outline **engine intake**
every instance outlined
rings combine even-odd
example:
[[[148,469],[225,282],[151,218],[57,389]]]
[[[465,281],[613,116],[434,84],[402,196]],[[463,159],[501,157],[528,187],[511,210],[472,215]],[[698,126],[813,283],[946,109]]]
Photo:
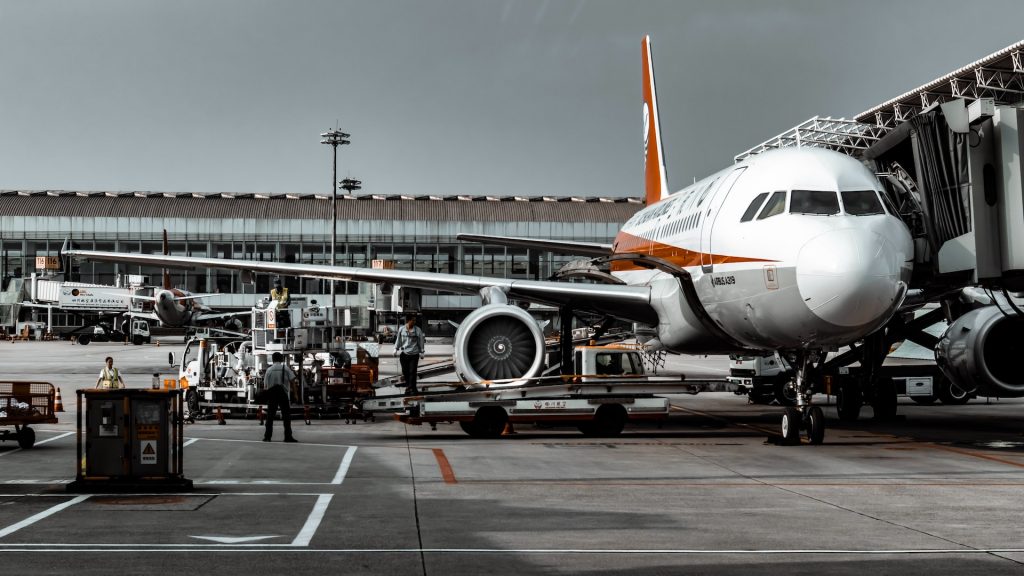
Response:
[[[996,306],[986,306],[971,311],[957,319],[945,332],[935,348],[936,362],[948,378],[964,391],[1000,397],[1024,397],[1024,372],[1019,369],[1019,359],[1024,356],[1024,317],[1012,314],[1006,315]]]
[[[478,383],[485,380],[519,379],[539,376],[544,368],[545,347],[543,335],[537,322],[529,313],[519,307],[505,304],[490,304],[479,308],[468,315],[456,332],[454,348],[455,367],[460,378],[466,383]]]

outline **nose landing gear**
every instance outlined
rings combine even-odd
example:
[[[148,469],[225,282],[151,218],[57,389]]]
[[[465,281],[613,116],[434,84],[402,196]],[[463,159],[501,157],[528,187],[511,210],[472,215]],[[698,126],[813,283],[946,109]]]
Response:
[[[795,387],[796,395],[796,405],[785,408],[781,423],[782,442],[787,445],[800,445],[802,431],[805,435],[809,444],[822,444],[825,436],[825,421],[823,412],[821,408],[810,403],[813,395],[812,366],[817,357],[817,352],[805,352],[797,355],[796,362],[792,363],[797,367],[797,371]]]

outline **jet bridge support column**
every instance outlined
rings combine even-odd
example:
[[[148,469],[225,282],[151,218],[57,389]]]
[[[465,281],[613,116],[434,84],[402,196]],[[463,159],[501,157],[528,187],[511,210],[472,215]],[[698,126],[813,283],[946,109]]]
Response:
[[[560,308],[560,342],[559,340],[561,358],[560,367],[560,373],[563,375],[571,375],[575,373],[573,350],[573,336],[572,331],[573,311],[571,307],[565,306]]]

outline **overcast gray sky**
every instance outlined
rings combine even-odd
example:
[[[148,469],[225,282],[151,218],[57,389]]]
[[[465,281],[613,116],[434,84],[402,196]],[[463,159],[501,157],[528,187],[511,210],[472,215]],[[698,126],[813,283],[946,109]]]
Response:
[[[352,145],[339,149],[339,178],[349,174],[365,181],[365,193],[454,194],[642,195],[642,138],[640,46],[644,33],[652,36],[670,185],[677,188],[729,164],[732,156],[814,115],[851,116],[1023,38],[1024,1],[883,0],[580,1],[576,0],[314,1],[206,0],[165,1],[0,0],[0,189],[142,190],[325,193],[331,190],[330,147],[319,144],[319,133],[337,124],[352,135]]]

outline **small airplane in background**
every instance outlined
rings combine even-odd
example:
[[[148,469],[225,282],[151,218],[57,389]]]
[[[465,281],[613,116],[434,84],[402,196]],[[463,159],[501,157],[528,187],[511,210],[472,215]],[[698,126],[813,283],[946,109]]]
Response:
[[[193,328],[203,326],[215,321],[223,320],[236,332],[242,332],[242,323],[236,318],[250,314],[249,310],[234,312],[218,312],[204,305],[199,299],[218,296],[218,294],[194,294],[186,290],[172,287],[169,271],[165,268],[162,273],[162,285],[158,287],[139,287],[132,296],[132,300],[149,302],[152,311],[137,311],[133,305],[127,315],[133,318],[141,318],[158,322],[160,326],[174,328]],[[169,248],[167,231],[163,230],[163,254],[169,256]]]

